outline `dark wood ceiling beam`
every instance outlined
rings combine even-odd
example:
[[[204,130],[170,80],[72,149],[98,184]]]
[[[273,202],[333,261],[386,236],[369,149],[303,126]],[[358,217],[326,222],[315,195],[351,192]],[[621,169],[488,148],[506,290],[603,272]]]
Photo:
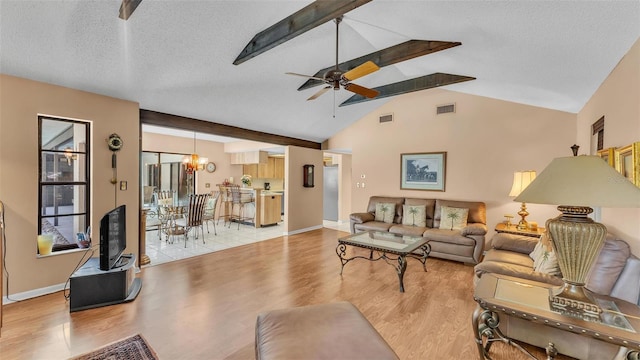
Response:
[[[403,43],[399,44],[341,63],[338,67],[343,71],[348,71],[368,61],[372,61],[380,67],[383,67],[429,54],[457,46],[461,45],[461,42],[432,41],[428,40],[410,40]],[[299,91],[323,84],[325,82],[313,79],[309,79],[303,85],[298,88]],[[312,76],[322,78],[328,70],[334,69],[335,65],[333,65],[320,70]]]
[[[141,2],[143,0],[122,0],[122,3],[119,10],[119,18],[120,18],[124,20],[128,20],[129,18],[136,9]]]
[[[238,65],[291,39],[307,31],[336,18],[354,9],[371,1],[372,0],[336,0],[334,1],[318,0],[282,20],[257,34],[253,38],[245,47],[232,64]]]
[[[216,135],[268,143],[285,146],[295,146],[314,149],[321,149],[321,143],[278,135],[261,132],[228,125],[175,115],[148,110],[140,109],[140,120],[142,124],[153,125]]]
[[[360,95],[354,95],[339,105],[340,107],[368,101],[418,91],[468,81],[477,79],[473,77],[442,73],[436,73],[428,75],[374,88],[376,90],[380,93],[377,97],[371,99]]]

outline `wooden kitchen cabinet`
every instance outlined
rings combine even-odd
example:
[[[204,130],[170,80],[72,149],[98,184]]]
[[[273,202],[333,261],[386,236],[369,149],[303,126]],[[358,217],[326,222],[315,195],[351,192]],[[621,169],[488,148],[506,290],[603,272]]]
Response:
[[[274,161],[274,175],[273,177],[277,179],[284,179],[284,158],[279,157],[277,158],[272,158]]]
[[[266,151],[251,151],[247,152],[231,153],[230,156],[230,160],[231,164],[252,164],[265,163],[267,162],[268,154]]]
[[[275,158],[271,157],[268,157],[267,162],[266,164],[258,164],[258,177],[260,178],[264,178],[268,179],[275,178],[274,174],[275,166],[275,161],[274,163]]]
[[[265,179],[284,179],[284,158],[276,157],[268,157],[267,162],[263,164],[243,164],[243,174],[249,175],[254,179],[258,178]]]
[[[258,178],[258,164],[244,164],[243,167],[243,175],[249,175],[254,179]]]
[[[260,216],[261,220],[260,223],[262,226],[276,224],[281,221],[281,200],[282,195],[262,195],[260,207]]]

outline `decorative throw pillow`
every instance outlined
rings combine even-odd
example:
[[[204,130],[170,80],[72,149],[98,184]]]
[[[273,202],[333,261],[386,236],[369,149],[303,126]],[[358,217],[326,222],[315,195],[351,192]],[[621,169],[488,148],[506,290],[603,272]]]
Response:
[[[553,275],[560,276],[561,274],[556,255],[554,251],[549,251],[546,247],[542,246],[542,250],[539,255],[534,261],[534,271],[548,274]]]
[[[560,276],[561,272],[555,252],[554,252],[546,233],[541,236],[541,237],[536,246],[530,255],[534,261],[534,271],[553,275]]]
[[[403,205],[403,219],[402,224],[405,225],[415,226],[422,227],[426,227],[426,205]]]
[[[543,246],[542,241],[538,241],[532,252],[529,255],[532,260],[536,261],[536,260],[540,255],[543,250],[544,244]]]
[[[394,219],[395,213],[395,203],[376,203],[375,221],[379,221],[387,223],[392,223]]]
[[[442,206],[441,208],[440,229],[457,230],[464,228],[467,224],[468,213],[469,209],[463,208],[456,208],[452,207]]]

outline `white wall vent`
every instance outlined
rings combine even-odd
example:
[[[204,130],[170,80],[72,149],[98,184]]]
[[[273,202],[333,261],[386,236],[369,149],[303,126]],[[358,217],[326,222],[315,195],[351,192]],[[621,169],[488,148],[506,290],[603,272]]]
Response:
[[[438,114],[455,113],[455,103],[452,104],[441,105],[437,106],[437,109],[436,114]]]
[[[381,115],[379,118],[379,123],[383,123],[392,122],[393,120],[393,114],[384,114],[386,115]]]

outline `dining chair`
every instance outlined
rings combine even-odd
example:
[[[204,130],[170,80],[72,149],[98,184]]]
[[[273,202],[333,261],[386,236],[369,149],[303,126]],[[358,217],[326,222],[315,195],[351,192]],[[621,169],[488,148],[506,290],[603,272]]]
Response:
[[[183,218],[175,220],[175,225],[184,228],[185,248],[188,235],[192,229],[195,229],[194,239],[198,238],[197,227],[201,229],[203,244],[205,241],[203,230],[203,221],[204,209],[210,194],[189,194],[189,203],[186,212],[186,216]]]
[[[172,190],[158,190],[154,192],[154,196],[156,208],[156,213],[158,220],[158,237],[161,238],[163,232],[166,232],[167,221],[168,222],[171,215],[171,210],[174,204],[175,200],[174,201],[176,192]],[[168,242],[168,236],[167,239]]]
[[[213,191],[210,196],[205,207],[203,218],[203,222],[207,225],[207,231],[209,234],[209,229],[208,222],[212,222],[214,229],[214,235],[217,235],[216,222],[216,208],[218,201],[220,197],[220,191]]]

